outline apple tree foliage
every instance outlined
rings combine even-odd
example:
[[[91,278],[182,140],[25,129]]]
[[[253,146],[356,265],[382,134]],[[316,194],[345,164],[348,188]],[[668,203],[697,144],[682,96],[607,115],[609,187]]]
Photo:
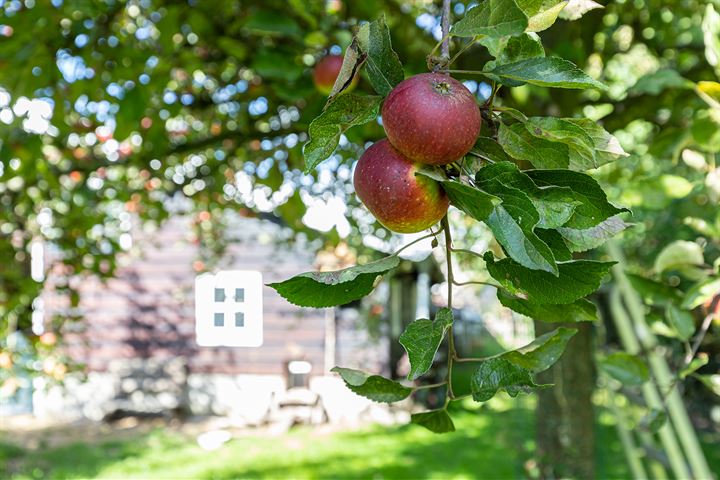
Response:
[[[627,211],[610,203],[600,185],[587,172],[627,155],[616,138],[591,118],[529,117],[516,109],[494,106],[498,90],[526,85],[565,89],[607,89],[569,60],[546,54],[538,33],[553,24],[565,2],[527,3],[521,7],[513,0],[488,0],[467,11],[445,35],[464,39],[456,43],[466,48],[478,41],[492,56],[480,70],[453,70],[451,57],[429,57],[429,65],[441,72],[481,76],[491,81],[492,91],[488,99],[478,104],[485,120],[477,146],[464,158],[447,167],[420,172],[439,180],[454,206],[476,221],[485,223],[502,249],[500,257],[489,251],[481,256],[505,306],[544,321],[591,321],[597,315],[584,298],[597,290],[614,262],[581,259],[576,255],[596,247],[627,226],[620,217]],[[429,236],[444,235],[448,275],[448,308],[440,310],[434,319],[419,319],[409,324],[399,339],[410,360],[409,386],[396,381],[337,366],[336,370],[352,391],[375,401],[395,403],[419,389],[444,388],[445,407],[413,416],[412,421],[440,434],[455,430],[446,407],[457,398],[452,390],[453,363],[466,361],[477,363],[471,379],[471,397],[483,403],[502,390],[512,396],[546,386],[535,383],[534,375],[554,365],[577,330],[563,327],[541,336],[527,346],[485,359],[458,358],[453,339],[451,226],[446,219]],[[343,68],[323,112],[309,126],[309,140],[304,147],[307,169],[313,169],[339,145],[341,131],[372,121],[383,98],[403,79],[401,60],[392,49],[389,30],[382,16],[361,26],[346,53]],[[367,286],[398,263],[393,255],[379,261],[334,272],[308,273],[271,286],[292,303],[303,306],[338,305],[360,299],[369,292]],[[446,378],[441,384],[422,385],[421,380],[447,337],[448,348]],[[358,69],[365,68],[376,96],[342,92]],[[567,312],[563,315],[552,314],[552,310]]]
[[[54,336],[39,337],[31,334],[33,302],[45,284],[31,277],[30,252],[35,241],[45,245],[56,291],[66,293],[69,308],[47,327],[59,335],[68,319],[82,320],[77,285],[85,276],[111,277],[135,227],[149,230],[177,212],[193,215],[193,236],[202,249],[193,266],[207,270],[224,247],[223,210],[280,221],[315,248],[339,242],[337,231],[322,234],[302,222],[309,198],[340,198],[347,203],[350,233],[345,240],[359,255],[361,265],[339,273],[307,274],[275,286],[295,303],[322,307],[346,302],[371,292],[378,276],[396,267],[397,255],[381,258],[361,240],[371,234],[391,251],[398,243],[358,205],[349,183],[351,162],[361,154],[365,143],[384,136],[376,117],[383,98],[403,77],[444,65],[434,50],[440,12],[438,2],[293,0],[172,2],[161,0],[0,1],[0,307],[0,341],[4,350],[9,332],[22,331],[31,341],[31,357],[56,356]],[[717,9],[699,1],[640,0],[608,2],[604,9],[592,1],[483,0],[468,10],[465,2],[453,2],[451,76],[493,89],[478,97],[485,124],[472,152],[451,169],[424,172],[441,181],[454,206],[465,215],[460,232],[469,238],[489,228],[503,255],[456,256],[456,262],[471,263],[483,280],[494,279],[502,305],[540,321],[593,321],[597,316],[595,306],[585,299],[605,279],[609,264],[595,249],[621,231],[631,281],[645,301],[656,331],[664,332],[678,355],[702,324],[688,313],[713,309],[720,252],[718,141],[718,91],[719,25]],[[513,394],[538,387],[532,376],[560,354],[571,333],[560,329],[520,350],[477,362],[472,395],[479,401],[501,389]],[[400,338],[413,362],[409,381],[418,382],[443,342],[452,338],[452,310],[441,310],[435,319],[418,319]],[[362,79],[356,91],[324,98],[312,88],[312,65],[323,55],[345,51],[347,72],[358,69]],[[401,383],[346,369],[337,370],[353,391],[380,399],[398,399],[428,385]],[[445,409],[413,416],[413,421],[437,432],[454,429]],[[7,378],[8,368],[38,370],[33,360],[21,364],[13,353],[0,356],[0,382]],[[631,364],[609,355],[603,373]],[[709,368],[693,361],[681,374],[694,375],[692,368]],[[61,369],[46,372],[61,378]]]

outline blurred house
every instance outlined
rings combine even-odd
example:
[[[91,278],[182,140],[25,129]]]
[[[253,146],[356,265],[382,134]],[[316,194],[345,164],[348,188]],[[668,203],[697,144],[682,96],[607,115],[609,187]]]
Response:
[[[53,273],[48,280],[50,287],[42,304],[46,321],[57,315],[78,314],[85,319],[65,335],[67,354],[75,361],[86,365],[88,374],[85,382],[68,378],[65,387],[44,388],[36,383],[33,408],[37,415],[80,415],[95,419],[107,418],[128,413],[182,411],[194,414],[216,414],[237,417],[249,423],[261,423],[285,402],[304,402],[287,399],[288,391],[301,387],[317,394],[330,420],[353,414],[352,404],[356,406],[356,413],[367,407],[367,402],[347,390],[337,376],[327,374],[337,364],[388,375],[391,351],[386,336],[371,336],[363,324],[365,318],[354,309],[306,309],[290,304],[269,287],[263,287],[264,319],[264,344],[258,348],[199,347],[195,341],[193,286],[200,253],[192,235],[191,220],[184,216],[168,221],[159,231],[135,234],[133,251],[125,257],[115,277],[105,283],[93,278],[83,279],[79,285],[81,302],[77,311],[70,310],[66,298],[52,293]],[[256,270],[262,272],[264,284],[284,280],[298,273],[323,267],[304,245],[283,241],[283,228],[269,221],[242,217],[235,215],[226,224],[225,236],[229,243],[216,269]],[[323,260],[326,268],[342,268],[341,261],[334,265],[332,256]]]

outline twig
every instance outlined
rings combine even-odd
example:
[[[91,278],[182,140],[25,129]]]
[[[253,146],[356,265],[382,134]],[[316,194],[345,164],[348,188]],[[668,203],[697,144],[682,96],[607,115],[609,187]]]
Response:
[[[445,234],[445,241],[447,268],[447,276],[448,292],[447,308],[452,312],[452,304],[453,286],[454,280],[452,266],[452,241],[448,218],[446,214],[441,221]],[[453,362],[457,355],[455,349],[453,328],[451,324],[448,330],[448,370],[446,380],[448,386],[447,391],[446,406],[454,396],[452,385],[452,376]]]
[[[449,43],[450,21],[450,14],[451,0],[443,0],[442,14],[441,25],[443,37],[441,52],[442,58],[449,63],[450,55],[449,50],[450,48]]]
[[[453,284],[457,286],[476,285],[482,285],[491,286],[497,288],[501,288],[500,286],[494,283],[490,282],[481,281],[477,281],[457,282],[453,281]]]
[[[443,226],[436,232],[434,232],[426,235],[422,237],[416,239],[405,245],[390,255],[392,256],[396,256],[404,250],[413,245],[429,238],[431,238],[436,236],[443,230]]]
[[[440,387],[445,385],[449,382],[445,381],[441,382],[432,384],[418,386],[414,387],[414,390],[418,390],[429,389]]]

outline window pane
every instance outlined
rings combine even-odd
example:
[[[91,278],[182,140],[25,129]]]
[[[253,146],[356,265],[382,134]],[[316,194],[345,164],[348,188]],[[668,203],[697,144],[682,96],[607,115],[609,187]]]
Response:
[[[219,327],[224,326],[224,314],[222,313],[215,313],[214,316],[214,326]]]
[[[243,327],[244,325],[244,313],[242,312],[236,312],[235,315],[235,326],[238,327]]]
[[[224,289],[220,288],[215,288],[214,291],[214,301],[217,302],[224,302],[225,298],[225,293]]]
[[[244,302],[244,289],[242,288],[236,288],[235,291],[235,301],[238,302]]]

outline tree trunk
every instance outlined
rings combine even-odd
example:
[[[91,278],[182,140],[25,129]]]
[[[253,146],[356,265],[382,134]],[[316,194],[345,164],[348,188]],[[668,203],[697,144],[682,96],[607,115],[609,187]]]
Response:
[[[559,362],[552,368],[538,375],[538,383],[555,385],[552,387],[539,390],[537,412],[537,454],[541,478],[562,478],[593,479],[595,475],[594,448],[594,414],[592,397],[595,381],[592,338],[592,325],[585,323],[563,324],[562,326],[578,329],[578,333],[572,338]],[[561,325],[544,323],[535,321],[536,336],[546,333]]]

